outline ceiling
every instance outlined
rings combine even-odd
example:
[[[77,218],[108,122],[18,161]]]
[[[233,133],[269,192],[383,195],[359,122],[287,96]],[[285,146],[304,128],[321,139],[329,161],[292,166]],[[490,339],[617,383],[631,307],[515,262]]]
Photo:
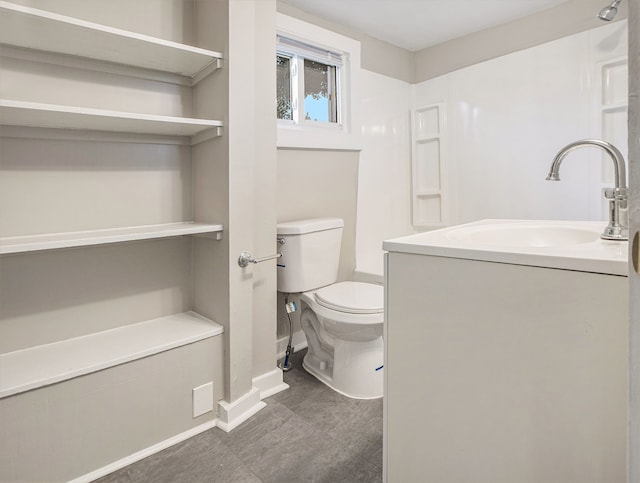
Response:
[[[411,51],[415,51],[478,31],[496,26],[561,4],[569,0],[279,0],[328,21],[334,22]]]

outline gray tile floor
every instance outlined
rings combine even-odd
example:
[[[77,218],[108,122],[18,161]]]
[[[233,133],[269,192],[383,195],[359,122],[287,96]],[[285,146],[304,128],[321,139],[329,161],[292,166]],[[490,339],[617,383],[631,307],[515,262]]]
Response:
[[[214,428],[98,480],[101,483],[123,482],[246,483],[332,482],[331,483],[382,482],[382,400],[354,400],[336,393],[304,371],[301,365],[306,349],[292,356],[293,369],[283,375],[290,388],[265,400],[267,406],[251,419],[229,433]]]

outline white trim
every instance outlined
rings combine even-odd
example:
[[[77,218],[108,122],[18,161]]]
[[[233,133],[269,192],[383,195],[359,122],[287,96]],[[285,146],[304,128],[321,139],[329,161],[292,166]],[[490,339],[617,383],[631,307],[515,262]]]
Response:
[[[383,253],[384,293],[384,313],[383,336],[384,343],[383,348],[383,364],[389,368],[390,363],[388,356],[388,329],[389,307],[389,252]],[[388,377],[383,377],[383,398],[384,402],[383,407],[383,464],[382,473],[383,483],[389,482],[388,475],[388,451],[389,453],[388,429],[387,425],[388,419]]]
[[[255,414],[267,405],[260,400],[260,392],[257,387],[253,387],[248,393],[231,403],[222,400],[218,402],[219,408],[219,416],[217,426],[225,432],[229,432],[235,428]]]
[[[109,464],[69,481],[69,483],[87,483],[112,473],[127,466],[159,452],[217,426],[217,420],[214,419],[155,444],[144,449],[136,452]]]
[[[297,352],[308,347],[307,341],[303,331],[300,330],[293,333],[292,342],[293,352]],[[286,336],[277,340],[277,359],[283,359],[286,354],[286,349],[288,342],[288,336]]]
[[[256,377],[252,381],[253,386],[257,388],[260,392],[260,399],[262,400],[284,390],[289,388],[288,384],[284,383],[282,370],[276,368],[276,369]]]
[[[305,123],[297,125],[278,123],[277,148],[356,150],[361,150],[361,130],[359,114],[359,75],[361,67],[361,49],[360,42],[314,25],[279,13],[277,17],[277,33],[282,36],[334,52],[343,54],[344,64],[340,69],[341,73],[341,126],[337,129],[333,124],[328,128],[324,128],[316,123]]]

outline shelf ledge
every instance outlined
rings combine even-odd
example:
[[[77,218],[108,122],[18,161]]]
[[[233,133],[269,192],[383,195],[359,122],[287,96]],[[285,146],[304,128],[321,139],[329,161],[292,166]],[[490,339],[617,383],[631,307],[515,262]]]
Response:
[[[57,342],[11,352],[0,355],[0,398],[6,397],[119,365],[215,336],[223,333],[222,326],[194,312],[185,312]]]
[[[221,53],[116,28],[5,1],[0,1],[0,43],[25,48],[58,53],[110,62],[177,74],[194,79],[201,77],[200,73],[219,67],[219,61],[223,57]]]
[[[441,191],[439,190],[420,190],[422,191],[417,191],[414,196],[421,198],[425,198],[438,197],[442,195]]]
[[[0,124],[8,126],[16,126],[40,128],[86,130],[109,132],[148,134],[168,136],[180,136],[201,137],[208,133],[213,137],[221,135],[223,122],[216,120],[189,118],[117,111],[82,107],[59,105],[4,99],[0,99]]]
[[[223,226],[219,224],[212,224],[189,222],[174,223],[84,231],[25,236],[5,237],[0,238],[0,255],[28,252],[118,243],[130,241],[145,240],[188,235],[210,235],[219,240],[223,230]]]

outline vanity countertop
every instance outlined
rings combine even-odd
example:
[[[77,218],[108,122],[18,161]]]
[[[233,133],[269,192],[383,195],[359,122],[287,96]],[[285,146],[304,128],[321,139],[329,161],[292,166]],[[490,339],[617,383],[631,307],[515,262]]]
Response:
[[[383,241],[383,249],[389,252],[394,252],[476,260],[617,275],[624,276],[628,275],[628,242],[604,240],[599,237],[607,223],[602,221],[510,220],[506,219],[489,219],[475,222]]]

